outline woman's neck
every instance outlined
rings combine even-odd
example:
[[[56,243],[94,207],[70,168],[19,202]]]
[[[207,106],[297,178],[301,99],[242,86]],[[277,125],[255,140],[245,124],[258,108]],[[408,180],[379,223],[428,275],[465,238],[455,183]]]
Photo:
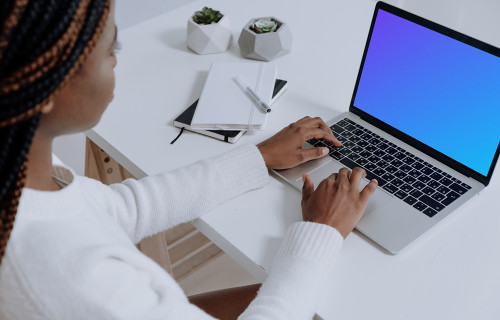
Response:
[[[36,130],[27,158],[28,160],[27,167],[27,171],[25,183],[25,187],[38,190],[47,191],[54,191],[62,189],[52,178],[52,144],[53,138],[45,136],[41,130]]]

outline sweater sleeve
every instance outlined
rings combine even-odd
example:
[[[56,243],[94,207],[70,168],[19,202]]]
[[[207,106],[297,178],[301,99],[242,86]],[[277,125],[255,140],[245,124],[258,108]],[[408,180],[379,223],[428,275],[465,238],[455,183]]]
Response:
[[[129,179],[121,183],[112,185],[108,187],[101,184],[96,188],[92,188],[105,203],[107,210],[123,229],[131,240],[135,243],[146,237],[184,222],[190,221],[198,217],[224,202],[245,192],[264,186],[269,180],[268,172],[263,159],[257,147],[252,145],[245,145],[228,152],[209,159],[203,160],[177,170],[137,180]]]
[[[288,228],[281,247],[276,257],[267,279],[263,284],[256,298],[239,318],[241,320],[311,320],[316,310],[316,304],[323,280],[328,277],[332,270],[335,259],[343,243],[343,238],[337,230],[326,225],[308,222],[296,222]]]

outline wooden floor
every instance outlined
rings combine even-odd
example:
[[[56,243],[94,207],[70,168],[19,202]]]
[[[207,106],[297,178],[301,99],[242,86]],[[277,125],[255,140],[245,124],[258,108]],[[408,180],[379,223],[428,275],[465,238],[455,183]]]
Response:
[[[177,280],[181,280],[214,259],[220,256],[223,252],[207,238],[193,227],[190,223],[186,223],[169,230],[159,233],[143,240],[139,243],[138,248],[145,254],[151,258],[171,274]],[[118,183],[126,179],[136,179],[126,170],[99,147],[87,138],[86,145],[85,168],[85,175],[98,180],[106,184]]]

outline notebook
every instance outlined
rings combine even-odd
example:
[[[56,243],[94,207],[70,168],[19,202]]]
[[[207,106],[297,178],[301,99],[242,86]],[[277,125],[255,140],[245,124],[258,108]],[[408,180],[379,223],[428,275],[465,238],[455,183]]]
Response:
[[[344,146],[338,148],[322,140],[311,139],[306,147],[321,146],[330,148],[330,156],[288,170],[274,172],[300,191],[302,185],[301,175],[308,172],[316,186],[326,177],[344,167],[363,167],[367,172],[367,179],[362,179],[361,188],[374,178],[378,180],[379,185],[356,228],[373,241],[393,254],[399,253],[475,196],[489,184],[499,156],[500,143],[500,49],[382,2],[377,2],[349,110],[327,123]]]
[[[256,102],[244,91],[236,84],[235,77],[240,76],[258,95],[262,99],[268,104],[270,103],[276,78],[277,71],[276,66],[268,63],[244,62],[214,62],[211,67],[191,123],[192,128],[198,130],[262,130],[267,120],[267,114],[256,106]]]
[[[182,128],[205,135],[227,142],[231,143],[235,143],[247,130],[198,130],[191,128],[191,121],[197,107],[198,101],[197,99],[193,104],[189,107],[180,115],[175,119],[173,123],[175,127]],[[271,106],[277,98],[278,99],[281,95],[287,88],[287,80],[276,79],[272,97]]]

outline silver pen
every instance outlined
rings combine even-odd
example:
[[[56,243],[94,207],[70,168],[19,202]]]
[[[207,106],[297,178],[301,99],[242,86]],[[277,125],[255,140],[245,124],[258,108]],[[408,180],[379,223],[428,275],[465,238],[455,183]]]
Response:
[[[269,106],[255,93],[255,91],[250,88],[240,76],[235,76],[234,79],[240,88],[244,91],[249,94],[251,98],[255,101],[262,110],[267,113],[271,112],[271,110]]]

